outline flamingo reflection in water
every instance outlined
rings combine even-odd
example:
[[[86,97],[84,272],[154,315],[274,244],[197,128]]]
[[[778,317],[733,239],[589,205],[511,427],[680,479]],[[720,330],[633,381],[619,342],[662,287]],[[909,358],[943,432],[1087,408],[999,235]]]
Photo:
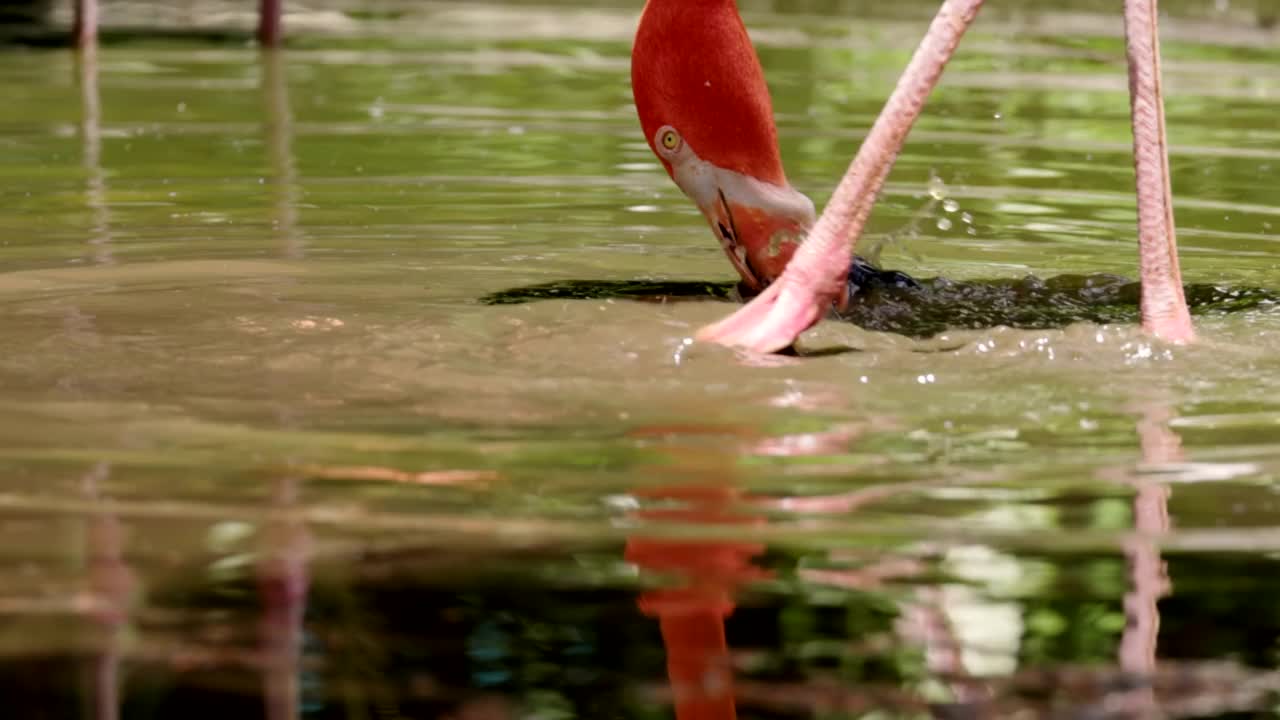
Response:
[[[872,504],[935,489],[991,480],[981,474],[867,487],[837,495],[801,497],[755,497],[740,489],[730,470],[741,455],[797,455],[843,451],[865,428],[843,427],[827,433],[761,438],[746,430],[685,427],[649,427],[636,432],[645,438],[658,438],[666,452],[663,467],[673,483],[646,489],[636,497],[653,508],[634,513],[647,529],[631,536],[626,551],[627,560],[666,579],[669,585],[640,594],[639,610],[658,620],[668,660],[669,696],[679,720],[719,720],[736,717],[739,709],[873,711],[929,712],[938,698],[900,689],[853,687],[818,681],[783,683],[735,679],[736,662],[726,634],[725,621],[736,609],[735,595],[773,574],[757,564],[768,548],[760,541],[676,539],[668,530],[742,528],[744,537],[765,536],[766,513],[798,513],[808,516],[847,515]],[[1070,703],[1085,713],[1115,713],[1125,717],[1161,716],[1184,707],[1231,709],[1258,703],[1272,683],[1220,665],[1158,662],[1159,600],[1170,593],[1170,580],[1159,548],[1160,536],[1167,532],[1169,487],[1157,471],[1177,468],[1184,459],[1180,438],[1169,426],[1168,404],[1153,402],[1140,405],[1135,427],[1140,449],[1134,463],[1102,471],[1103,476],[1133,486],[1133,534],[1121,541],[1130,584],[1122,602],[1126,622],[1117,645],[1114,668],[1018,668],[1005,677],[983,677],[968,671],[965,658],[972,645],[958,630],[946,586],[919,582],[928,568],[929,549],[846,556],[831,552],[833,564],[860,564],[856,569],[797,569],[796,576],[805,583],[864,593],[883,589],[898,599],[895,631],[900,645],[920,651],[931,679],[942,681],[951,696],[947,704],[996,714],[1046,711],[1046,706],[1022,696],[1024,692]],[[707,451],[707,432],[739,435],[745,442],[720,454]],[[897,581],[910,590],[904,594],[886,586]],[[1065,687],[1078,695],[1061,697]]]
[[[634,513],[647,527],[627,540],[626,560],[669,581],[666,586],[641,593],[637,604],[642,613],[658,620],[667,659],[670,699],[679,720],[722,720],[736,717],[739,706],[781,709],[826,706],[847,711],[868,711],[886,703],[900,710],[924,711],[928,705],[918,694],[881,687],[871,692],[806,683],[741,682],[735,679],[735,661],[726,637],[726,619],[735,611],[737,591],[773,575],[755,563],[766,550],[764,543],[748,540],[700,540],[675,538],[663,531],[702,527],[712,529],[741,528],[746,535],[766,524],[766,512],[849,513],[871,503],[920,490],[922,483],[874,486],[832,496],[797,498],[752,497],[738,486],[731,469],[740,453],[793,456],[837,451],[866,430],[862,425],[846,425],[824,432],[778,437],[756,437],[750,430],[693,426],[640,428],[633,435],[661,444],[669,461],[662,469],[674,481],[638,491],[636,497],[652,507]],[[896,628],[905,645],[922,649],[930,673],[946,679],[957,702],[973,702],[987,697],[987,688],[964,672],[959,645],[935,593],[924,587],[898,606],[901,616]],[[808,583],[869,592],[887,582],[919,574],[925,566],[908,556],[868,557],[859,570],[798,571],[800,578]],[[743,447],[731,445],[723,454],[707,450],[706,434],[740,436]]]

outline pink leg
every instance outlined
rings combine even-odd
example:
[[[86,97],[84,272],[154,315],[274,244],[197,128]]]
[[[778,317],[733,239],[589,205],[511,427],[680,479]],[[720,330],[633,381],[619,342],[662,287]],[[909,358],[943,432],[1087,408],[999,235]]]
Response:
[[[259,7],[259,23],[257,33],[257,39],[262,46],[269,47],[276,47],[280,45],[282,38],[282,0],[260,0]]]
[[[729,318],[700,330],[699,339],[769,353],[789,346],[799,334],[822,318],[832,304],[845,302],[847,272],[853,251],[876,198],[910,130],[963,35],[982,5],[984,0],[945,0],[929,29],[818,222],[777,281]]]
[[[98,9],[97,0],[75,0],[73,28],[73,42],[77,48],[87,48],[96,45],[97,39],[98,17]]]
[[[1142,325],[1146,331],[1175,343],[1194,340],[1194,332],[1186,303],[1180,274],[1173,217],[1161,81],[1157,19],[1157,0],[1125,0],[1125,20],[1138,211],[1139,259]]]

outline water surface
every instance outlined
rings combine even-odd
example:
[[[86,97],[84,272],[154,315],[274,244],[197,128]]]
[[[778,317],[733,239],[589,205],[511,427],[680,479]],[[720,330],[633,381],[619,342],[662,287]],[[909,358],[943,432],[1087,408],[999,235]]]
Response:
[[[1120,21],[1085,2],[1049,12],[995,3],[969,37],[893,173],[863,250],[927,282],[924,296],[882,296],[853,323],[827,322],[804,338],[799,357],[764,359],[688,343],[695,329],[733,309],[723,297],[733,273],[702,221],[648,153],[630,108],[627,63],[635,6],[466,3],[304,11],[289,49],[266,57],[239,41],[111,32],[93,65],[60,48],[6,47],[0,68],[0,530],[0,684],[25,717],[425,717],[484,718],[726,717],[731,698],[740,717],[900,717],[963,708],[984,716],[1211,716],[1277,708],[1280,421],[1280,229],[1280,34],[1254,6],[1172,4],[1165,43],[1172,164],[1185,279],[1194,286],[1200,344],[1168,348],[1133,328],[1134,215]],[[743,3],[773,87],[790,181],[821,202],[842,171],[924,25],[932,4]]]

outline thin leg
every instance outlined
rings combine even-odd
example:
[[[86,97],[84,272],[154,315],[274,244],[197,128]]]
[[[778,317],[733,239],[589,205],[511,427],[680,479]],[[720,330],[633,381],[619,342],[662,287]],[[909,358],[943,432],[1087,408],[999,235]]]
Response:
[[[95,46],[97,41],[98,15],[98,9],[97,0],[75,0],[73,28],[73,41],[76,48],[87,48]]]
[[[1139,261],[1142,323],[1145,330],[1164,339],[1176,342],[1187,342],[1194,339],[1194,332],[1185,299],[1180,273],[1173,216],[1161,80],[1158,34],[1157,0],[1125,0],[1125,25],[1131,106],[1138,213]]]
[[[699,339],[769,353],[789,346],[799,334],[822,318],[832,304],[845,302],[846,278],[853,251],[876,198],[910,130],[963,35],[983,4],[983,0],[945,0],[889,99],[811,233],[792,258],[783,274],[767,290],[727,319],[699,331]]]
[[[259,21],[257,33],[257,39],[262,46],[269,47],[276,47],[280,45],[282,38],[282,0],[260,0],[259,7]]]

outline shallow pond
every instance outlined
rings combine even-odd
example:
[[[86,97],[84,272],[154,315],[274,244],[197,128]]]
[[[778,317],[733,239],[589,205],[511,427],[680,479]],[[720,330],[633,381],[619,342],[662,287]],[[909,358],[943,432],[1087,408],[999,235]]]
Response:
[[[874,216],[864,250],[926,282],[921,292],[870,295],[852,322],[827,322],[804,337],[798,357],[754,358],[685,341],[700,325],[725,315],[732,271],[705,225],[648,154],[630,107],[627,52],[639,4],[383,3],[356,13],[321,8],[292,15],[290,49],[263,57],[237,36],[110,33],[94,67],[62,49],[14,45],[0,53],[0,688],[21,717],[661,718],[899,717],[961,712],[980,717],[1206,716],[1280,708],[1280,500],[1275,491],[1280,465],[1280,32],[1258,6],[1170,1],[1165,68],[1179,237],[1202,341],[1188,348],[1155,344],[1133,328],[1134,214],[1120,20],[1088,3],[991,3],[916,129]],[[842,171],[925,24],[934,3],[742,2],[772,83],[790,180],[820,202]]]

